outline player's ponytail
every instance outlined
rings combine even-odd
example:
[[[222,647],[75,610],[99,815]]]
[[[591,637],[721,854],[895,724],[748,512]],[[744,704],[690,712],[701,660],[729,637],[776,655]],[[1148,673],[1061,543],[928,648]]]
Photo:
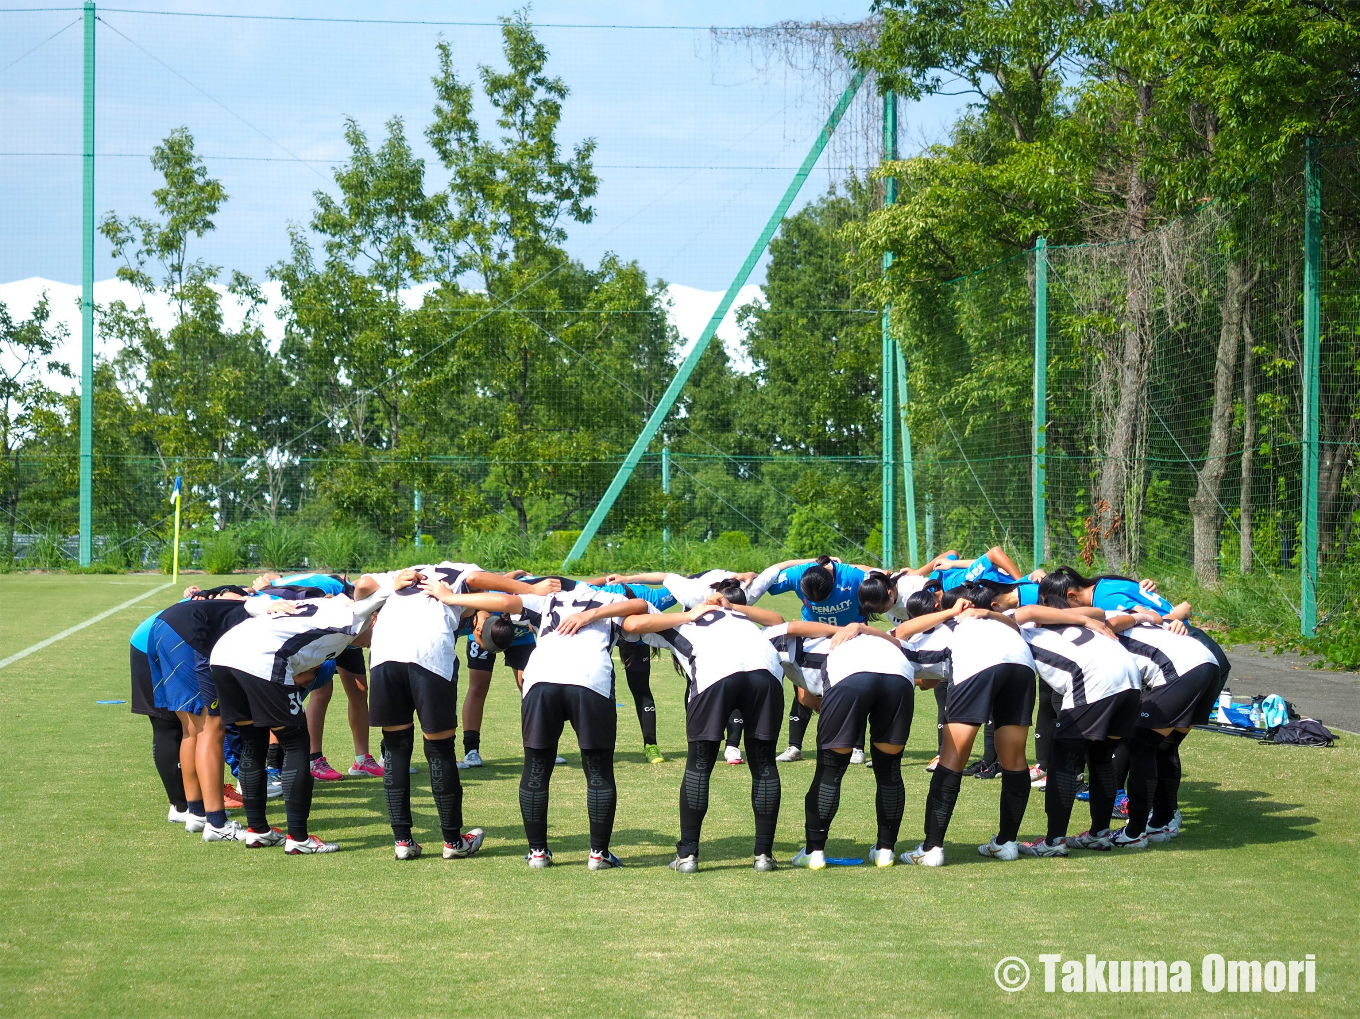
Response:
[[[891,608],[895,599],[895,581],[900,574],[890,575],[880,570],[873,570],[864,577],[858,589],[858,598],[862,613],[867,617],[881,615]]]
[[[728,577],[715,582],[710,585],[711,589],[725,598],[732,604],[747,605],[747,599],[746,592],[738,578],[734,577]]]
[[[830,597],[834,590],[834,576],[831,558],[825,554],[817,558],[814,564],[808,566],[799,581],[800,592],[810,602],[821,602]]]
[[[911,594],[906,600],[904,608],[908,620],[940,610],[939,602],[942,591],[942,586],[938,580],[930,580],[919,590]]]

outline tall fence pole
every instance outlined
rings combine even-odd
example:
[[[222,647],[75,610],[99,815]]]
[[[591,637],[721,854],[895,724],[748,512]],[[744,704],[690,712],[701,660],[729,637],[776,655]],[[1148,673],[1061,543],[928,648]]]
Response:
[[[1047,417],[1047,369],[1048,365],[1047,340],[1048,311],[1047,306],[1047,251],[1046,238],[1040,236],[1035,247],[1034,362],[1033,423],[1032,449],[1033,453],[1033,565],[1037,569],[1045,560],[1046,512],[1046,439]]]
[[[1302,491],[1302,546],[1300,558],[1301,595],[1300,612],[1301,635],[1308,638],[1315,636],[1317,615],[1319,442],[1320,358],[1320,273],[1321,188],[1318,138],[1308,137],[1306,145],[1306,200],[1304,228],[1303,373],[1303,468]]]
[[[82,241],[82,340],[79,454],[79,565],[90,566],[92,556],[93,419],[94,407],[94,252],[95,238],[94,215],[95,77],[95,4],[89,0],[84,3],[84,106]]]
[[[562,565],[563,573],[568,572],[571,563],[582,556],[612,508],[618,496],[679,396],[742,286],[744,285],[831,137],[863,81],[863,72],[856,72],[839,100],[758,238],[693,347],[679,367],[669,386],[652,412],[625,459]]]
[[[670,493],[670,457],[668,443],[663,444],[661,459],[661,475],[663,495],[668,497]],[[668,548],[670,541],[670,530],[668,524],[669,499],[663,505],[663,546]]]
[[[881,563],[887,570],[893,566],[896,549],[895,521],[896,503],[895,425],[898,414],[896,392],[896,364],[895,347],[891,330],[891,302],[883,307],[881,330],[881,426],[882,438],[881,531],[882,538]],[[883,158],[885,162],[896,159],[897,113],[895,92],[888,91],[883,94]],[[892,205],[896,197],[896,181],[888,176],[884,181],[884,207]],[[883,254],[883,269],[886,276],[894,257],[890,251]]]
[[[914,462],[908,412],[908,388],[905,361],[899,344],[894,341],[894,349],[896,365],[902,451],[903,459],[903,497],[907,531],[909,563],[914,566],[920,565],[916,513],[914,478]]]

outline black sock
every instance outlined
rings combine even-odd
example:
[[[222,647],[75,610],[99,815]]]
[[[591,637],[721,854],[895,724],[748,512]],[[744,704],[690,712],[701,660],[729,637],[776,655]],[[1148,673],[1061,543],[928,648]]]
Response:
[[[943,746],[943,734],[945,722],[945,711],[947,700],[948,683],[944,682],[939,682],[934,689],[937,706],[937,755],[942,754]]]
[[[874,748],[871,755],[871,760],[876,782],[876,792],[875,801],[878,829],[876,848],[893,850],[898,838],[906,800],[901,768],[902,751],[892,754]]]
[[[838,811],[839,806],[841,783],[849,764],[849,753],[839,753],[832,749],[820,749],[818,753],[812,782],[805,796],[805,838],[807,852],[825,849],[830,824]]]
[[[1114,779],[1114,756],[1116,747],[1126,740],[1107,740],[1091,745],[1088,754],[1089,807],[1091,818],[1090,831],[1094,834],[1109,828],[1113,811],[1116,787]]]
[[[281,743],[273,742],[268,744],[266,756],[266,767],[275,770],[281,769],[283,758],[283,748]]]
[[[1001,794],[999,828],[996,840],[999,844],[1016,840],[1026,809],[1031,789],[1028,768],[1012,771],[1003,768],[1001,772],[1002,787]]]
[[[728,721],[726,733],[726,745],[735,747],[740,745],[744,726],[744,720],[738,708],[734,710]]]
[[[1053,691],[1045,684],[1040,683],[1038,707],[1034,730],[1035,752],[1036,762],[1046,773],[1049,769],[1053,740],[1056,729],[1057,713],[1061,704],[1054,705]]]
[[[239,775],[240,791],[249,828],[259,834],[269,831],[266,812],[267,794],[266,756],[269,745],[267,727],[241,726],[241,751]]]
[[[1130,768],[1126,789],[1129,798],[1126,834],[1131,837],[1140,835],[1145,831],[1158,776],[1157,748],[1164,738],[1153,730],[1139,728],[1135,732],[1130,749]]]
[[[581,750],[582,767],[587,781],[587,803],[591,850],[603,853],[608,851],[614,825],[617,802],[617,788],[614,775],[612,750]]]
[[[801,704],[794,698],[789,716],[788,737],[788,745],[801,749],[812,714],[812,709]]]
[[[153,730],[152,739],[153,761],[171,806],[182,813],[187,807],[179,761],[180,744],[183,737],[183,729],[177,718],[167,719],[151,716],[150,721]]]
[[[382,747],[384,774],[383,778],[384,794],[390,823],[396,840],[409,841],[412,837],[412,820],[410,796],[410,763],[414,747],[414,728],[384,732]]]
[[[295,841],[306,841],[309,835],[308,825],[314,782],[309,766],[308,731],[305,725],[285,727],[277,731],[280,743],[284,749],[284,756],[281,778],[287,821],[288,836]]]
[[[774,740],[761,740],[748,736],[746,740],[746,760],[752,777],[751,800],[755,824],[754,855],[772,855],[782,793],[776,760],[777,747]]]
[[[423,739],[424,751],[430,770],[430,783],[444,841],[449,844],[457,845],[462,840],[463,817],[462,806],[463,792],[457,769],[456,740],[452,736],[439,740]]]
[[[1081,777],[1081,772],[1086,761],[1088,744],[1084,741],[1064,739],[1053,739],[1049,751],[1049,763],[1045,797],[1045,810],[1048,820],[1046,842],[1053,844],[1066,837]]]
[[[718,741],[690,741],[679,800],[680,840],[677,844],[677,856],[697,855],[703,822],[709,804],[709,782],[718,754]]]
[[[309,752],[309,763],[317,760],[323,757],[324,753],[320,751],[316,752]]]
[[[463,739],[465,755],[471,752],[480,750],[480,730],[465,729]]]
[[[944,845],[944,840],[960,790],[961,772],[947,768],[941,762],[932,774],[926,802],[924,850]]]
[[[201,818],[205,817],[205,811],[202,799],[197,800],[187,800],[186,805],[190,814],[196,817]]]
[[[556,759],[556,747],[548,749],[526,748],[519,790],[519,801],[528,844],[531,850],[547,850],[547,823],[550,781]]]
[[[1129,737],[1118,740],[1110,741],[1113,745],[1111,778],[1115,789],[1127,791],[1128,779],[1130,769],[1131,753],[1133,738]]]
[[[207,811],[205,815],[208,824],[220,828],[226,824],[228,817],[226,809],[221,810]]]
[[[626,679],[633,700],[643,739],[644,745],[657,744],[655,700],[650,685],[651,663],[649,646],[641,642],[624,642],[619,645],[619,653],[624,666]]]
[[[1151,823],[1153,827],[1163,827],[1171,821],[1178,804],[1178,795],[1182,772],[1179,746],[1188,734],[1172,730],[1157,747],[1158,777],[1153,799]]]
[[[984,748],[983,763],[986,765],[995,765],[997,762],[997,755],[995,745],[995,730],[993,724],[989,721],[984,727]]]

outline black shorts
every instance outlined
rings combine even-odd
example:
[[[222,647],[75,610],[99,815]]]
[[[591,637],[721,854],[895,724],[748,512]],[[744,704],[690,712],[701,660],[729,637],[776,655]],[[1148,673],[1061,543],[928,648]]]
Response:
[[[747,737],[759,740],[776,740],[781,732],[784,712],[784,694],[782,680],[766,670],[735,673],[724,678],[689,700],[686,707],[687,740],[691,742],[720,740],[724,737],[728,722],[735,711],[744,722]]]
[[[617,720],[614,696],[605,697],[584,686],[540,681],[531,686],[523,698],[521,703],[523,745],[527,748],[541,750],[556,750],[566,722],[570,723],[576,735],[580,750],[614,750],[616,745]]]
[[[1141,690],[1131,689],[1070,710],[1064,708],[1058,712],[1053,738],[1061,739],[1099,741],[1111,738],[1127,739],[1131,737],[1139,717]]]
[[[1220,675],[1217,665],[1206,663],[1191,670],[1174,681],[1143,691],[1137,727],[1150,729],[1190,727],[1199,716],[1207,717],[1220,688]]]
[[[858,673],[847,677],[827,689],[823,695],[817,731],[817,749],[846,749],[860,746],[868,720],[870,743],[905,744],[908,740],[914,709],[914,684],[900,675]]]
[[[1032,668],[1014,663],[1004,663],[984,670],[958,684],[951,679],[947,693],[945,712],[945,722],[981,726],[991,720],[995,727],[1018,725],[1029,727],[1032,723],[1036,692],[1036,676]]]
[[[337,667],[351,673],[362,677],[366,675],[367,669],[362,648],[349,646],[334,659]]]
[[[249,720],[257,727],[272,728],[306,726],[306,717],[303,705],[305,690],[272,682],[230,667],[213,666],[212,670],[216,686],[222,719],[227,725]]]
[[[374,666],[369,679],[369,703],[370,727],[400,727],[409,725],[418,717],[422,732],[429,733],[446,731],[457,727],[457,677],[446,679],[418,664],[388,661]]]
[[[466,650],[466,663],[469,670],[492,672],[497,659],[497,653],[485,650],[469,635]],[[522,671],[527,665],[529,658],[535,647],[535,642],[518,645],[512,644],[501,653],[507,666],[516,671]]]
[[[154,702],[154,691],[148,654],[130,645],[131,701],[131,712],[154,718],[176,721],[175,712],[155,707]]]

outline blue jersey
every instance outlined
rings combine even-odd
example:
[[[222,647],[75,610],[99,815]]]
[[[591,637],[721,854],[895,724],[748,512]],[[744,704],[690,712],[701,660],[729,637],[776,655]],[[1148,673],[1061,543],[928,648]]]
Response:
[[[159,611],[145,619],[133,632],[130,639],[132,647],[141,652],[147,653],[152,625],[159,615]]]
[[[774,594],[792,592],[797,594],[802,604],[802,619],[839,626],[866,621],[858,600],[858,591],[865,574],[856,567],[841,563],[831,563],[828,568],[832,569],[834,585],[830,597],[820,602],[811,602],[802,594],[799,583],[803,575],[814,563],[805,563],[782,570],[765,593]]]
[[[677,604],[677,599],[665,587],[657,588],[641,585],[626,585],[619,583],[597,585],[597,589],[602,591],[640,599],[648,602],[660,611],[664,611]]]
[[[1144,591],[1135,580],[1108,578],[1096,581],[1092,597],[1092,606],[1106,610],[1129,610],[1139,608],[1147,608],[1164,616],[1175,608],[1165,599],[1154,593]]]
[[[311,587],[319,589],[329,595],[340,595],[345,593],[345,586],[343,582],[327,574],[315,573],[305,573],[286,576],[274,582],[276,586],[303,587]]]
[[[930,577],[941,582],[942,589],[947,591],[963,585],[983,580],[1001,584],[1014,584],[1018,580],[991,562],[988,556],[984,555],[974,560],[968,567],[956,567],[933,571]]]
[[[1030,581],[1021,581],[1016,586],[1020,606],[1038,605],[1038,592],[1039,586],[1038,582]]]

